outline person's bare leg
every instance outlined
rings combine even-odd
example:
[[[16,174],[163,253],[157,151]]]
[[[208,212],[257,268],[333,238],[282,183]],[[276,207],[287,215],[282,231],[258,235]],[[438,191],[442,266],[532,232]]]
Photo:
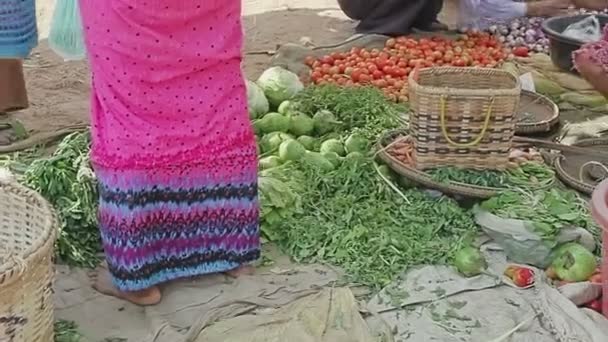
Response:
[[[140,291],[128,292],[120,291],[113,283],[109,271],[104,267],[100,267],[90,276],[93,283],[92,287],[99,292],[105,295],[111,296],[128,301],[134,304],[142,306],[148,306],[158,304],[162,298],[160,289],[155,286],[145,290]]]
[[[241,276],[253,275],[255,272],[255,267],[250,265],[242,265],[232,270],[225,272],[226,275],[233,278],[237,278]]]

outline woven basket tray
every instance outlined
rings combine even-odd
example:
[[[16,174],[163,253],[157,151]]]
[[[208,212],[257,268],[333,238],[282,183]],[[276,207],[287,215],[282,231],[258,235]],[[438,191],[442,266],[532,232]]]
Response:
[[[522,90],[520,101],[516,116],[516,127],[515,132],[519,135],[525,135],[550,132],[559,122],[559,107],[555,103],[545,96],[530,91]]]
[[[555,160],[554,165],[558,178],[568,186],[578,191],[588,195],[592,194],[595,188],[601,180],[597,178],[605,171],[600,167],[598,168],[588,162],[597,162],[608,166],[608,160],[604,160],[595,156],[589,155],[584,155],[571,152],[563,152]],[[604,151],[608,151],[608,139],[604,138],[596,139],[584,139],[572,145],[575,146]]]
[[[391,131],[384,135],[378,142],[376,146],[378,153],[378,157],[391,169],[396,173],[426,188],[437,190],[445,194],[456,195],[472,198],[486,199],[492,197],[498,193],[501,189],[496,188],[484,187],[456,182],[436,182],[429,174],[415,168],[402,162],[384,150],[385,147],[399,137],[407,136],[407,133],[403,131]]]
[[[54,326],[54,306],[53,297],[54,267],[52,259],[55,236],[57,227],[52,210],[47,202],[38,194],[11,181],[0,180],[0,326],[0,341],[23,342],[53,342]]]
[[[409,81],[411,115],[410,120],[411,134],[414,140],[416,154],[415,158],[416,168],[421,170],[443,166],[452,166],[473,169],[489,169],[502,170],[506,168],[510,149],[515,130],[515,113],[518,107],[521,92],[519,78],[504,70],[481,68],[466,68],[439,67],[422,69],[410,74]]]

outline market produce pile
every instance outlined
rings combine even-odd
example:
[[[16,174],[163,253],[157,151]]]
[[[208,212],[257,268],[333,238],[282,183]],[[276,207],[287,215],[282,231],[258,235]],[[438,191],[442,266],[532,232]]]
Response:
[[[560,245],[556,238],[564,228],[579,227],[588,231],[599,243],[599,229],[592,221],[584,201],[574,192],[556,188],[555,174],[534,149],[512,151],[508,170],[502,171],[477,171],[446,167],[426,170],[433,180],[441,183],[454,182],[499,189],[499,194],[470,208],[462,206],[454,199],[418,188],[377,160],[376,141],[389,131],[406,129],[408,108],[407,77],[416,66],[469,66],[500,67],[518,74],[531,72],[538,91],[573,106],[606,108],[606,100],[598,97],[578,78],[555,69],[546,55],[511,52],[526,57],[517,58],[504,49],[502,39],[485,33],[470,32],[454,40],[440,38],[418,39],[400,37],[388,40],[382,50],[355,48],[348,52],[306,59],[311,68],[312,84],[305,84],[293,73],[280,67],[273,67],[263,72],[258,80],[246,82],[250,118],[256,134],[259,154],[259,195],[261,206],[261,230],[264,238],[275,244],[296,261],[328,263],[342,268],[348,281],[378,289],[388,284],[409,267],[424,264],[451,264],[467,278],[486,272],[487,263],[475,242],[481,231],[476,219],[474,208],[480,208],[500,218],[528,221],[544,243],[554,248],[549,275],[561,282],[597,281],[602,276],[596,271],[599,249],[590,249],[576,242]],[[61,223],[56,253],[59,262],[91,268],[98,263],[101,249],[96,217],[97,203],[96,180],[89,164],[89,134],[77,133],[65,138],[50,156],[38,149],[1,159],[0,165],[12,168],[22,183],[38,191],[54,205]],[[415,163],[412,141],[397,139],[385,146],[386,152],[410,167]],[[527,287],[535,281],[531,269],[512,267],[504,273],[516,286]]]
[[[518,149],[514,149],[510,155],[509,169],[505,171],[485,170],[470,170],[453,167],[444,167],[424,170],[435,181],[441,183],[448,183],[452,182],[492,188],[496,188],[501,189],[513,187],[534,189],[543,188],[553,185],[555,178],[555,174],[553,170],[545,164],[539,152],[532,149],[525,151]],[[415,168],[414,148],[412,139],[409,137],[400,137],[385,147],[387,153],[405,165]]]
[[[332,84],[304,86],[295,74],[277,66],[265,71],[256,82],[247,82],[250,115],[257,135],[260,153],[259,192],[261,203],[261,227],[264,238],[276,244],[297,261],[329,263],[341,267],[350,281],[377,288],[387,284],[406,268],[421,264],[465,264],[456,255],[466,255],[466,260],[477,260],[469,252],[479,230],[472,212],[448,197],[436,197],[411,185],[375,160],[373,147],[376,140],[389,130],[407,127],[407,104],[392,102],[374,86],[346,87]],[[51,156],[26,160],[23,155],[3,162],[19,174],[22,182],[42,193],[57,208],[62,225],[57,245],[57,256],[61,262],[90,267],[98,262],[100,247],[95,215],[97,197],[94,176],[88,163],[89,135],[82,133],[68,136]],[[588,229],[597,235],[597,229],[573,192],[556,193],[538,190],[553,185],[554,173],[541,163],[536,152],[526,151],[515,155],[513,160],[515,167],[503,173],[470,171],[451,168],[439,168],[431,172],[435,180],[460,182],[510,189],[482,205],[498,216],[533,220],[548,241],[564,226],[570,224]],[[403,155],[408,153],[396,151],[405,147],[397,144],[390,151]],[[469,268],[467,274],[476,273]]]
[[[23,153],[16,154],[10,158],[5,158],[0,161],[0,166],[4,166],[21,175],[20,180],[23,184],[37,191],[53,205],[58,215],[60,223],[60,231],[56,246],[56,255],[59,261],[72,265],[86,267],[93,267],[98,263],[101,250],[99,231],[97,227],[97,184],[89,162],[89,144],[90,138],[88,133],[73,133],[63,139],[51,156],[47,157],[41,157],[41,151],[37,149]]]
[[[439,36],[417,39],[409,37],[403,37],[391,38],[387,40],[383,49],[369,49],[354,47],[348,52],[337,52],[318,58],[308,56],[305,62],[311,69],[311,80],[314,84],[321,85],[329,83],[347,86],[366,85],[370,84],[381,89],[390,100],[401,102],[408,102],[408,93],[407,78],[416,67],[447,66],[463,67],[468,66],[488,67],[493,68],[497,66],[508,57],[508,52],[496,38],[487,33],[479,32],[470,32],[455,39],[444,38]]]

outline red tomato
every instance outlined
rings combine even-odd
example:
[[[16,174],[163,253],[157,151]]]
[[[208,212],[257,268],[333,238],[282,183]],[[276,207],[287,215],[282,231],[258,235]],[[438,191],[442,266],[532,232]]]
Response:
[[[360,69],[357,68],[352,71],[351,75],[350,75],[352,80],[356,83],[360,81],[360,78],[363,74]]]
[[[319,80],[323,77],[322,73],[319,71],[314,71],[311,73],[311,77],[312,81],[316,83]]]
[[[330,56],[331,58],[335,60],[339,60],[343,58],[343,56],[338,52],[333,52]]]
[[[362,84],[369,83],[371,79],[371,77],[369,75],[365,74],[361,74],[359,77],[359,83],[364,83]]]
[[[305,59],[305,64],[310,67],[312,67],[314,63],[316,60],[317,59],[313,56],[307,56]]]
[[[513,49],[513,54],[518,57],[528,57],[529,55],[529,51],[527,47],[521,46]]]
[[[334,61],[334,59],[330,56],[324,56],[320,59],[323,64],[326,64],[333,65]]]
[[[375,85],[380,88],[384,88],[388,86],[388,84],[386,80],[382,79],[379,79],[374,82],[376,82]]]
[[[377,80],[381,79],[384,75],[380,70],[375,70],[374,72],[373,70],[372,77],[376,80]]]
[[[457,58],[452,61],[452,65],[458,67],[463,67],[467,64],[461,58]]]

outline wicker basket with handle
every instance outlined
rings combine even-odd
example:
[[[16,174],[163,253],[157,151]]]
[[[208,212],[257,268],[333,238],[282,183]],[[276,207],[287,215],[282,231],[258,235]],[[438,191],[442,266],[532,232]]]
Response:
[[[54,338],[54,306],[53,297],[54,267],[52,258],[57,226],[56,221],[50,206],[40,195],[10,180],[0,179],[0,341],[23,342],[52,342]]]
[[[415,142],[415,156],[416,168],[422,170],[435,167],[448,166],[477,169],[492,169],[501,170],[506,167],[516,124],[515,117],[521,93],[519,79],[507,71],[485,68],[436,67],[417,70],[409,75],[410,102],[410,130]]]

